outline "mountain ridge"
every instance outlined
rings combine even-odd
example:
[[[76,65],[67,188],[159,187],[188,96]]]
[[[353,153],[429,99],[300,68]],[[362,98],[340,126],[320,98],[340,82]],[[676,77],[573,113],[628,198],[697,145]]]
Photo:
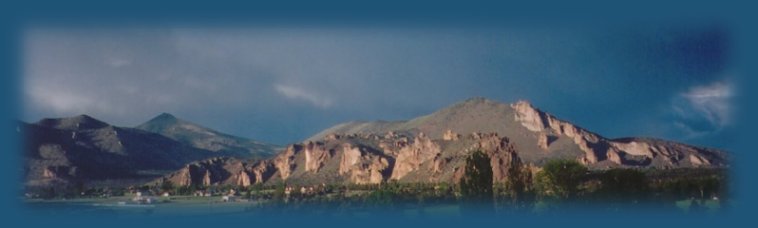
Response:
[[[534,172],[548,160],[557,159],[577,160],[592,169],[629,168],[673,169],[680,168],[719,168],[728,167],[728,155],[722,151],[692,146],[681,143],[653,138],[633,137],[610,139],[556,117],[535,107],[526,101],[506,104],[483,98],[473,98],[449,106],[432,113],[405,121],[350,122],[342,123],[326,129],[301,143],[291,144],[273,158],[256,162],[225,161],[203,162],[188,166],[164,178],[175,183],[191,183],[204,185],[225,184],[236,184],[240,185],[285,183],[299,185],[312,185],[330,183],[374,184],[394,180],[402,182],[458,182],[462,174],[466,155],[475,150],[483,151],[490,157],[495,182],[505,181],[506,171],[517,164],[528,172]]]
[[[24,148],[26,186],[34,188],[50,186],[61,187],[85,183],[92,185],[102,184],[119,186],[137,184],[174,171],[191,162],[218,156],[248,159],[260,159],[270,156],[269,152],[259,156],[247,153],[243,154],[224,150],[212,151],[181,142],[161,134],[136,128],[114,126],[88,115],[78,115],[73,117],[53,118],[46,118],[34,123],[18,121],[16,131],[25,137]],[[169,114],[165,113],[159,116],[164,121],[173,119],[178,122],[179,119]]]

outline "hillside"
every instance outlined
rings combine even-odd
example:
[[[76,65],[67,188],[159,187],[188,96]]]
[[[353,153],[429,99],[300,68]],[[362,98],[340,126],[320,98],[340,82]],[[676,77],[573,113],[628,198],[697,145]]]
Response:
[[[232,161],[236,166],[220,160],[189,166],[169,176],[176,183],[209,185],[218,184],[235,184],[248,185],[257,183],[268,184],[285,182],[295,184],[355,183],[378,183],[395,180],[402,182],[457,182],[462,175],[465,158],[472,150],[481,150],[490,156],[496,182],[502,182],[507,175],[505,171],[515,164],[532,172],[551,159],[577,160],[592,169],[625,168],[648,168],[665,169],[688,168],[717,168],[728,167],[727,154],[722,151],[651,138],[633,138],[609,139],[544,112],[523,101],[509,105],[481,98],[474,98],[453,105],[431,114],[406,121],[384,122],[351,122],[337,125],[322,132],[301,143],[291,145],[271,159],[255,162]],[[202,167],[208,172],[193,172],[193,167]],[[232,175],[220,175],[215,173],[227,173]]]

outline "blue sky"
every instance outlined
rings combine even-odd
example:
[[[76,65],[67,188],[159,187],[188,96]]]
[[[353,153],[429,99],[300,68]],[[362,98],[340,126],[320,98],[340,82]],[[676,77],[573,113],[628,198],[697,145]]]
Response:
[[[733,124],[731,99],[734,95],[729,33],[716,27],[502,28],[493,28],[285,27],[239,27],[68,28],[62,27],[36,27],[24,32],[24,121],[35,121],[44,117],[72,116],[85,113],[119,126],[135,126],[163,112],[231,134],[282,144],[298,141],[338,123],[353,120],[401,120],[427,114],[451,104],[477,95],[508,103],[523,99],[548,112],[608,137],[641,136],[664,138],[718,148],[728,142],[727,132]]]

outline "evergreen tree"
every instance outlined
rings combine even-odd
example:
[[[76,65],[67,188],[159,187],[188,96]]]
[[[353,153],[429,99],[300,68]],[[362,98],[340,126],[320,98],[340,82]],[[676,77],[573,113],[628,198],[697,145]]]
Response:
[[[587,172],[587,168],[583,165],[575,161],[569,160],[552,160],[547,162],[541,171],[536,176],[535,181],[540,192],[544,196],[552,196],[561,199],[567,199],[575,196],[578,192],[578,187]]]
[[[489,156],[481,151],[474,151],[466,160],[465,173],[460,183],[460,190],[462,201],[463,201],[461,205],[465,211],[472,211],[491,212],[493,209],[493,176],[491,163]]]

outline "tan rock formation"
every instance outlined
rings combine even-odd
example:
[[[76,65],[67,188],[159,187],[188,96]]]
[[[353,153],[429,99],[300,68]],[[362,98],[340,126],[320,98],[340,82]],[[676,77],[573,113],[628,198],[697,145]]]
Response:
[[[251,169],[251,171],[254,176],[254,180],[255,184],[261,184],[269,178],[271,173],[275,172],[276,171],[274,165],[270,162],[266,160],[256,163]]]
[[[500,137],[495,132],[490,134],[485,134],[480,141],[471,148],[470,151],[479,150],[484,152],[490,157],[493,174],[493,182],[503,182],[507,177],[509,168],[515,165],[520,165],[521,162],[517,155],[515,147],[507,137]]]
[[[324,165],[331,155],[327,149],[325,149],[323,144],[310,142],[305,146],[305,152],[304,150],[306,160],[305,169],[308,172],[318,172]]]
[[[615,148],[612,147],[608,149],[606,156],[608,159],[609,160],[615,163],[620,165],[624,163],[623,162],[619,151]]]
[[[693,154],[690,154],[689,156],[689,160],[692,165],[698,167],[696,166],[710,165],[710,163],[708,160]]]
[[[211,174],[209,170],[206,170],[203,178],[202,185],[205,186],[210,186],[212,184],[211,179]]]
[[[536,132],[541,131],[545,128],[545,124],[541,116],[541,113],[534,108],[529,102],[522,100],[510,105],[515,111],[515,120],[520,122],[523,126],[532,131]]]
[[[455,141],[459,139],[460,137],[460,135],[456,133],[449,129],[443,134],[443,140],[448,141]]]
[[[421,164],[434,158],[441,150],[440,146],[427,137],[423,133],[419,133],[412,143],[400,149],[397,156],[391,179],[397,180],[400,179],[412,171],[418,170]]]
[[[245,172],[241,170],[239,174],[237,174],[237,178],[236,185],[238,186],[247,187],[251,185],[251,179],[249,175]]]
[[[585,157],[581,159],[582,162],[588,164],[593,164],[599,161],[598,151],[593,150],[598,144],[602,143],[599,136],[593,133],[577,127],[570,123],[558,119],[549,114],[543,112],[535,108],[529,103],[525,101],[520,101],[510,106],[515,110],[515,120],[519,122],[525,127],[531,131],[543,133],[544,128],[549,128],[555,134],[560,135],[564,135],[571,138],[578,147],[585,153]]]
[[[546,151],[549,149],[549,141],[548,137],[544,132],[540,132],[538,136],[537,144],[539,148],[540,148]]]
[[[350,182],[358,184],[374,184],[381,183],[384,179],[382,173],[385,169],[389,167],[389,161],[385,158],[372,156],[368,156],[363,158],[362,165],[355,168],[351,170],[350,177]]]
[[[613,142],[609,143],[615,148],[628,154],[639,156],[644,156],[649,158],[653,158],[653,152],[649,144],[648,144],[644,142],[633,142],[626,143]]]
[[[188,186],[192,185],[192,177],[191,177],[189,165],[186,165],[184,169],[180,170],[177,176],[179,177],[175,179],[174,178],[173,182],[178,185],[181,186]]]
[[[349,173],[354,165],[359,162],[361,157],[362,153],[359,148],[358,148],[346,143],[342,145],[343,154],[342,158],[340,162],[339,170],[339,174],[342,175]]]
[[[279,172],[281,179],[286,180],[290,175],[296,166],[295,161],[295,156],[297,152],[301,149],[301,145],[295,144],[287,147],[284,151],[274,158],[274,165]]]
[[[432,167],[431,172],[435,174],[439,174],[443,172],[443,169],[446,164],[447,164],[448,160],[444,158],[442,158],[441,154],[437,154],[434,158]]]
[[[342,145],[343,156],[340,161],[339,172],[340,175],[348,175],[350,183],[365,184],[373,184],[380,183],[385,180],[383,173],[389,166],[389,161],[385,158],[378,155],[363,152],[360,147],[357,147],[347,143]]]

